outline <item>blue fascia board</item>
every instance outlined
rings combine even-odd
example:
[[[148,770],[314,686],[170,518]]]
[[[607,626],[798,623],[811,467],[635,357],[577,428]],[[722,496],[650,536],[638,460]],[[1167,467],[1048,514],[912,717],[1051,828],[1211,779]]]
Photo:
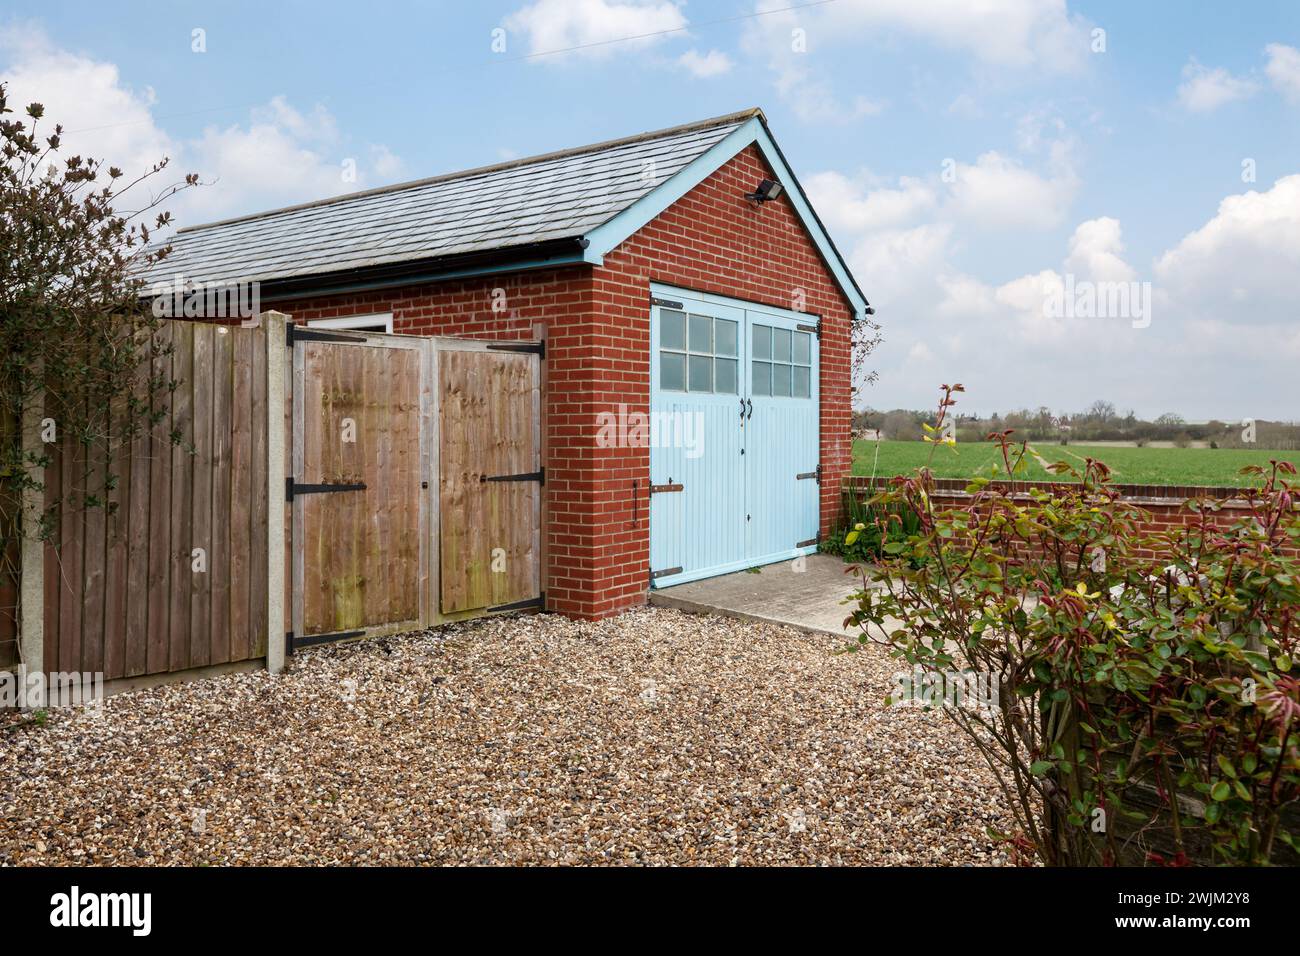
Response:
[[[813,211],[799,183],[761,120],[754,116],[656,188],[606,222],[585,234],[590,243],[586,252],[597,257],[603,257],[671,206],[747,146],[755,144],[785,189],[785,193],[853,309],[853,319],[863,317],[868,303],[858,288],[829,236]]]
[[[821,317],[813,313],[805,313],[733,296],[724,296],[671,285],[651,280],[650,289],[652,296],[725,306],[782,318],[798,322],[804,322]]]

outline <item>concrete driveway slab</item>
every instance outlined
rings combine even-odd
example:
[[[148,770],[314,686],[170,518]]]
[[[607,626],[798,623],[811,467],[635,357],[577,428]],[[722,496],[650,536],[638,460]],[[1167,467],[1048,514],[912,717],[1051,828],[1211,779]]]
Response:
[[[852,606],[843,602],[861,586],[861,579],[845,572],[851,567],[835,555],[815,554],[799,559],[650,591],[650,604],[698,613],[715,613],[737,618],[777,623],[812,633],[826,633],[838,636],[855,636],[842,625]]]

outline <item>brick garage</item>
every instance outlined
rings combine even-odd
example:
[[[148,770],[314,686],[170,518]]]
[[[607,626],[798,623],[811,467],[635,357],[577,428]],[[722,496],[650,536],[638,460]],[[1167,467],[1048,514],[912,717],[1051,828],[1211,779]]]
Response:
[[[839,484],[850,468],[850,345],[853,321],[871,310],[804,196],[757,110],[660,132],[182,232],[167,272],[210,282],[259,281],[263,304],[289,314],[295,322],[347,328],[352,320],[388,322],[391,333],[497,339],[545,338],[545,596],[548,610],[597,619],[645,602],[650,580],[652,449],[635,443],[600,442],[597,425],[602,414],[650,414],[654,374],[650,283],[726,300],[718,315],[753,309],[774,343],[808,338],[807,328],[819,324],[811,399],[816,399],[818,478],[811,537],[828,532],[840,505]],[[550,214],[575,218],[595,194],[598,208],[571,237],[546,228],[506,244],[489,234],[474,247],[409,258],[387,255],[381,238],[345,257],[279,247],[259,253],[239,231],[253,229],[273,244],[327,213],[348,230],[382,231],[367,203],[416,202],[419,194],[511,177],[527,211],[528,176],[542,175],[536,201],[574,193],[576,208]],[[488,233],[516,212],[497,192],[497,203],[460,201],[467,220]],[[749,346],[743,343],[734,359],[719,352],[712,367],[747,378]],[[782,184],[780,194],[766,201],[752,195],[763,180]],[[295,265],[292,275],[267,265],[278,257]],[[235,245],[246,260],[220,267]],[[785,359],[795,364],[777,370],[799,376],[798,358]],[[746,385],[739,386],[742,426]],[[402,223],[417,233],[408,213]]]

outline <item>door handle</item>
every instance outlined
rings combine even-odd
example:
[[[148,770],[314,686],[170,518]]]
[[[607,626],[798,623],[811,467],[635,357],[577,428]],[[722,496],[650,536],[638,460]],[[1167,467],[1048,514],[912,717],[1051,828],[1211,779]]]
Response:
[[[753,408],[752,404],[752,400],[748,399],[747,398],[746,403],[748,407],[748,413],[747,420],[752,418]]]
[[[745,421],[746,413],[746,401],[743,397],[739,399],[740,405],[740,419],[742,423]]]

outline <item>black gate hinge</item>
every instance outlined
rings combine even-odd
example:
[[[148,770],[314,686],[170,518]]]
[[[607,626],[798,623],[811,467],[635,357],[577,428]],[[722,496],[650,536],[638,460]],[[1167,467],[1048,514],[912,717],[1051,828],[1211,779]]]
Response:
[[[352,630],[297,637],[293,631],[288,631],[285,636],[285,657],[293,656],[296,649],[320,645],[359,637],[365,634],[364,629]]]
[[[800,331],[812,333],[820,340],[822,338],[823,326],[823,321],[819,316],[815,325],[803,324],[798,324],[796,328]]]
[[[298,483],[291,477],[286,477],[286,501],[291,503],[296,495],[328,493],[366,490],[367,486],[363,483],[308,484]]]
[[[545,592],[543,589],[538,597],[523,600],[506,604],[489,607],[485,610],[489,613],[506,612],[511,611],[533,609],[545,610]]]
[[[651,305],[680,310],[684,307],[682,302],[675,301],[658,297],[651,297]]]
[[[545,467],[543,467],[535,472],[493,476],[480,475],[480,483],[495,482],[526,482],[535,481],[545,486]]]

